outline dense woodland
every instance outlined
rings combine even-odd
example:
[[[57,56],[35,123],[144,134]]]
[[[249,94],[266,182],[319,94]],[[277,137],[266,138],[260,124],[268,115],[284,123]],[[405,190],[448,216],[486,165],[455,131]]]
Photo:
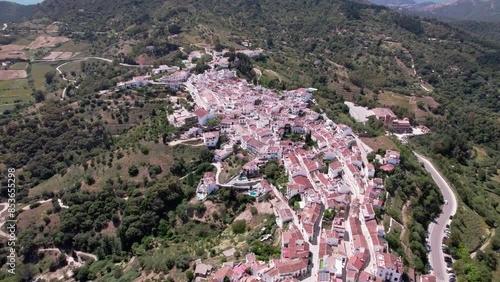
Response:
[[[138,75],[139,71],[121,68],[118,62],[135,64],[138,56],[149,56],[156,64],[165,63],[180,65],[185,56],[178,48],[185,45],[187,51],[196,47],[173,36],[190,34],[218,47],[232,47],[248,37],[255,47],[267,49],[265,55],[252,58],[231,51],[227,55],[240,76],[257,82],[253,67],[272,70],[282,77],[264,74],[257,83],[280,90],[311,86],[319,89],[314,96],[319,103],[313,110],[323,111],[333,120],[347,124],[366,136],[378,136],[385,133],[381,124],[372,119],[364,125],[350,119],[344,100],[351,100],[361,105],[373,107],[381,105],[380,96],[385,90],[403,95],[430,96],[440,105],[425,108],[426,117],[417,121],[431,128],[432,134],[410,139],[410,148],[400,145],[403,165],[390,174],[381,174],[390,197],[385,201],[404,203],[410,219],[406,224],[409,245],[404,246],[396,235],[387,236],[391,248],[403,257],[407,265],[422,273],[428,271],[424,240],[427,226],[439,212],[442,198],[434,184],[412,154],[410,149],[416,149],[432,156],[460,195],[461,201],[490,229],[498,226],[500,150],[499,98],[500,72],[497,66],[500,44],[472,35],[440,22],[401,15],[383,7],[340,0],[293,1],[289,0],[233,1],[79,1],[45,0],[36,13],[69,24],[60,28],[63,34],[79,40],[89,40],[96,56],[109,51],[116,60],[111,64],[90,61],[82,63],[78,89],[70,89],[67,101],[47,101],[35,115],[21,106],[0,116],[2,130],[0,162],[19,169],[19,201],[29,203],[39,199],[59,198],[71,208],[63,209],[53,200],[49,215],[57,214],[61,223],[55,228],[48,228],[48,222],[30,227],[19,235],[26,265],[33,266],[43,259],[36,252],[38,247],[60,247],[69,253],[73,250],[93,252],[104,261],[119,262],[137,254],[141,268],[166,273],[173,269],[187,270],[190,261],[200,257],[215,257],[216,235],[224,231],[252,199],[226,190],[209,198],[225,208],[211,215],[209,223],[192,219],[206,212],[202,206],[188,203],[194,194],[194,186],[205,171],[213,169],[209,164],[213,155],[209,150],[165,149],[163,154],[174,159],[167,169],[146,163],[133,163],[123,178],[110,176],[99,183],[98,167],[116,168],[116,160],[137,152],[147,157],[149,150],[144,144],[166,143],[183,131],[168,124],[165,117],[176,106],[170,103],[157,103],[149,100],[165,94],[151,89],[117,92],[105,101],[95,92],[112,88],[116,82]],[[470,281],[492,281],[497,257],[489,251],[473,260],[467,255],[479,247],[476,241],[468,242],[472,231],[456,223],[449,243],[452,255],[458,259],[457,272]],[[35,197],[29,195],[29,190],[57,176],[64,176],[73,167],[85,168],[85,173],[58,191]],[[259,243],[258,234],[251,231],[248,238],[250,249],[263,259],[275,257],[279,251],[271,245]],[[105,277],[97,266],[86,266],[78,271],[76,278],[81,281]],[[272,162],[262,169],[271,183],[283,184],[280,166]],[[393,104],[392,111],[417,123],[415,115],[408,107]],[[126,56],[109,49],[125,40],[136,42]],[[395,56],[409,67],[414,59],[416,75],[410,75],[396,63]],[[116,229],[116,237],[103,234],[110,221]],[[419,77],[434,88],[432,93],[421,90]],[[201,59],[192,72],[200,73],[209,67]],[[383,212],[399,219],[401,211],[391,207]],[[209,246],[198,245],[196,237],[206,237]],[[234,234],[246,229],[235,223],[231,228]],[[126,97],[141,97],[133,103],[121,102]],[[498,252],[500,239],[493,239],[492,249]],[[116,120],[119,126],[111,125],[106,116]],[[465,226],[466,220],[459,216],[456,221]],[[97,33],[118,32],[116,37]],[[154,52],[147,51],[145,46],[154,46]],[[146,168],[148,177],[139,175]],[[107,107],[114,104],[118,106],[112,111]],[[152,248],[159,242],[162,248]]]

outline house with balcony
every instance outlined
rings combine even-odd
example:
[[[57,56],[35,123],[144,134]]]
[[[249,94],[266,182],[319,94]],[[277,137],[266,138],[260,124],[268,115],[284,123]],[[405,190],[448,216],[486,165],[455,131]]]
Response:
[[[220,133],[217,131],[213,131],[211,132],[207,132],[203,133],[203,141],[205,146],[211,148],[212,148],[216,147],[219,140]]]

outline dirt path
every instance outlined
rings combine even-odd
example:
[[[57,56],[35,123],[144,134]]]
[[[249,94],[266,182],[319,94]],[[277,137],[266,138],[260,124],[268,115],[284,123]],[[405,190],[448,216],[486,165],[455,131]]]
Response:
[[[183,140],[176,140],[168,143],[169,146],[173,146],[187,142],[192,141],[202,140],[201,136],[196,138],[192,138]],[[193,146],[200,146],[204,144],[198,144],[196,145],[190,145]]]
[[[114,60],[110,59],[99,57],[76,57],[76,58],[50,59],[44,59],[32,60],[31,63],[44,62],[64,61],[70,62],[75,61],[80,61],[92,59],[101,60],[110,63],[114,62],[112,61]],[[140,68],[147,67],[154,67],[154,65],[132,65],[123,63],[119,63],[120,66],[131,67],[136,67]]]
[[[261,76],[262,78],[262,73],[260,69],[257,68],[253,68],[253,69],[257,75],[257,81],[260,81]]]
[[[483,251],[488,247],[491,242],[491,241],[494,237],[496,233],[496,229],[492,229],[492,231],[489,238],[488,239],[479,249],[479,250]],[[477,251],[476,251],[472,253],[471,253],[470,257],[473,258],[475,258],[477,254]]]
[[[5,223],[6,221],[5,222],[6,217],[4,216],[5,217],[0,217],[0,236],[6,237],[7,238],[9,237],[7,233],[3,232],[1,229]],[[3,207],[1,211],[0,210],[0,215],[5,212],[8,208],[8,203],[0,203],[0,207],[1,206]]]
[[[216,184],[219,185],[220,185],[219,178],[220,172],[221,174],[222,168],[221,163],[217,162],[218,163],[212,163],[212,165],[216,167],[217,170],[216,175]]]
[[[98,260],[97,256],[93,254],[80,251],[75,251],[76,254],[78,259],[78,262],[82,262],[81,256],[84,256],[89,257],[97,261]],[[58,248],[42,248],[37,250],[39,251],[37,252],[49,252],[51,251],[61,253],[61,250]]]
[[[33,203],[36,204],[43,204],[51,201],[53,199],[50,199],[46,200],[41,200],[37,202]],[[29,207],[32,205],[28,205],[24,207],[23,206],[22,210],[25,211],[32,209]]]

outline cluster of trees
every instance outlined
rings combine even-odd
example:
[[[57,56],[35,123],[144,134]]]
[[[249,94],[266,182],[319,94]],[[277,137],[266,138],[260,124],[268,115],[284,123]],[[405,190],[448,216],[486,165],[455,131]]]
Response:
[[[2,136],[0,140],[2,147],[1,161],[11,167],[19,168],[24,167],[26,173],[29,173],[29,183],[31,187],[37,185],[40,181],[45,180],[57,173],[64,174],[67,167],[75,163],[83,163],[86,158],[92,155],[93,151],[104,146],[104,138],[106,134],[102,124],[97,121],[91,122],[80,119],[75,110],[59,101],[51,101],[41,108],[39,115],[29,116],[2,126]],[[5,122],[10,121],[13,115],[4,116],[0,118]]]
[[[400,152],[401,164],[390,173],[384,173],[378,172],[379,176],[386,176],[384,186],[387,191],[393,198],[397,196],[400,197],[404,204],[408,203],[411,211],[411,221],[407,223],[410,244],[409,246],[413,254],[413,265],[418,272],[426,273],[427,258],[427,254],[425,246],[425,236],[428,226],[441,212],[441,207],[444,203],[442,196],[438,188],[428,174],[418,163],[416,158],[408,148],[404,147],[400,147]],[[406,255],[401,247],[397,243],[394,248],[401,251],[400,255],[406,258]]]
[[[424,31],[420,19],[402,14],[399,14],[394,20],[394,22],[402,28],[403,28],[417,35],[421,35]]]
[[[268,181],[275,186],[279,188],[280,188],[287,183],[288,183],[288,175],[285,170],[285,168],[276,161],[272,159],[272,161],[267,162],[265,166],[260,168],[260,173],[265,175],[266,180]]]
[[[493,273],[497,270],[498,252],[498,246],[493,245],[485,251],[477,250],[476,256],[473,260],[470,256],[469,250],[462,241],[460,237],[457,233],[453,233],[447,241],[448,247],[450,248],[450,252],[456,261],[453,264],[453,268],[456,273],[470,282],[479,282],[485,281],[487,282],[494,281]]]

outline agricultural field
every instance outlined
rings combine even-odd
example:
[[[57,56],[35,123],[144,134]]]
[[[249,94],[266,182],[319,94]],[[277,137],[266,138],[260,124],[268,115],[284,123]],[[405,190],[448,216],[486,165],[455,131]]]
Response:
[[[74,62],[69,62],[63,65],[59,68],[61,71],[61,72],[65,73],[66,77],[69,79],[76,79],[77,76],[81,74],[82,70],[81,69],[81,61],[72,61]]]
[[[35,90],[36,89],[45,90],[45,77],[44,77],[46,73],[53,69],[53,67],[48,64],[33,64],[31,73],[33,77]]]
[[[25,62],[19,62],[14,64],[9,67],[9,70],[25,70],[28,64]]]
[[[63,43],[59,46],[53,49],[53,51],[64,52],[74,52],[72,53],[84,52],[89,46],[89,44],[88,43],[80,42],[77,43],[71,40]]]
[[[70,40],[66,37],[60,36],[58,37],[44,36],[40,36],[38,37],[25,48],[32,49],[34,49],[50,47],[54,47],[57,45],[56,44],[65,42]]]
[[[0,70],[0,81],[5,81],[9,80],[22,79],[27,77],[27,72],[24,70]]]
[[[29,88],[28,79],[24,78],[25,79],[19,79],[3,81],[0,81],[0,112],[2,112],[13,107],[15,103],[22,102],[27,102],[31,101],[32,97],[31,96],[32,90]]]
[[[15,44],[11,44],[9,45],[4,45],[0,46],[0,59],[27,59],[27,57],[26,53],[22,51],[25,47],[27,45]]]
[[[50,53],[42,59],[47,60],[53,60],[57,59],[62,60],[68,59],[72,57],[73,57],[74,54],[71,52],[50,52]]]

